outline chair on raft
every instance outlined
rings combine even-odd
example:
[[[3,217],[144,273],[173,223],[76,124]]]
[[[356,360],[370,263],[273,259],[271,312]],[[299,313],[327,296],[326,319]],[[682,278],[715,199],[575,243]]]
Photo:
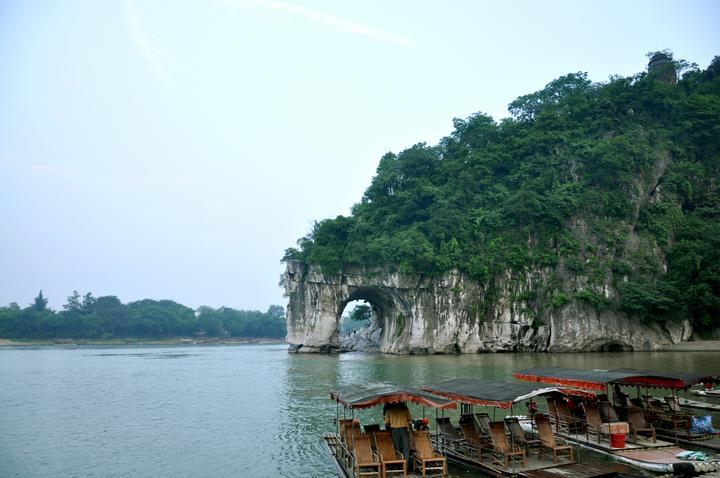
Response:
[[[656,433],[654,427],[646,421],[641,409],[633,406],[627,408],[628,420],[630,425],[630,429],[633,436],[633,441],[636,445],[638,442],[637,434],[649,434],[648,439],[652,439],[653,442],[656,442]]]
[[[436,421],[440,435],[444,441],[446,447],[468,455],[473,455],[477,454],[479,447],[464,437],[460,433],[451,422],[449,417],[438,417]]]
[[[535,448],[539,446],[541,442],[539,439],[534,439],[528,438],[525,432],[522,428],[517,417],[506,417],[505,421],[509,430],[514,443],[524,448],[529,454],[530,448]]]
[[[491,419],[487,413],[478,412],[474,414],[474,426],[477,432],[484,440],[489,441],[491,433],[490,428]]]
[[[360,436],[361,435],[360,424],[357,419],[340,419],[338,422],[339,432],[342,446],[340,455],[343,462],[345,463],[346,467],[352,467],[353,453],[354,449],[355,437]]]
[[[561,424],[559,418],[559,413],[557,408],[555,398],[547,396],[546,401],[548,409],[550,420],[555,424],[556,430],[560,431],[560,426]]]
[[[607,432],[603,432],[603,421],[600,414],[599,405],[595,402],[587,402],[585,408],[588,427],[588,432],[597,435],[598,444],[602,441],[602,436],[607,436],[609,441],[609,435]]]
[[[396,451],[392,442],[391,433],[388,431],[377,431],[373,433],[375,441],[375,447],[381,463],[382,478],[398,475],[407,478],[407,460],[400,452]]]
[[[463,437],[472,445],[478,449],[479,449],[481,454],[483,449],[492,449],[491,442],[488,436],[481,435],[474,423],[472,415],[462,415],[460,418],[460,425]]]
[[[507,438],[505,423],[500,421],[490,422],[491,438],[493,447],[491,454],[491,462],[493,462],[508,467],[512,461],[521,461],[524,468],[526,464],[526,455],[524,450],[518,446],[511,446]],[[501,456],[502,460],[497,457]]]
[[[552,454],[553,459],[553,463],[557,463],[558,453],[567,453],[570,462],[574,461],[574,451],[572,447],[565,444],[559,445],[553,433],[549,418],[547,415],[541,414],[535,414],[536,425],[540,439],[540,445],[538,451],[538,457],[541,458],[545,450],[549,450]]]
[[[382,478],[382,474],[381,463],[378,456],[372,449],[370,437],[366,435],[355,436],[354,443],[354,453],[355,461],[354,465],[355,477],[369,477]]]
[[[614,423],[621,422],[617,415],[612,405],[609,401],[599,403],[600,411],[604,423]]]
[[[584,431],[583,420],[576,418],[570,409],[567,403],[564,399],[560,398],[555,400],[554,399],[555,407],[557,412],[561,427],[572,433],[576,433]]]
[[[673,396],[665,396],[664,399],[671,413],[680,416],[684,416],[688,415],[687,410],[683,409],[678,402],[677,397]]]
[[[690,426],[688,417],[684,414],[673,413],[672,410],[667,410],[662,406],[662,402],[650,395],[643,395],[643,399],[647,407],[648,419],[654,423],[656,427],[676,433],[689,430]]]
[[[435,474],[439,473],[443,478],[447,477],[447,465],[445,457],[434,451],[431,441],[429,431],[415,431],[413,435],[415,444],[415,451],[414,460],[416,467],[420,467],[421,477],[425,478],[428,473]]]

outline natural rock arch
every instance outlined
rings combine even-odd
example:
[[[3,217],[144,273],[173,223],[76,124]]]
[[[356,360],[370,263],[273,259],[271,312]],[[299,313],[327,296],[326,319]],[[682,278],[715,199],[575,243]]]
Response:
[[[366,300],[375,308],[382,328],[378,350],[387,353],[471,353],[501,351],[598,351],[604,347],[628,350],[656,350],[687,339],[693,330],[687,321],[673,325],[645,324],[612,310],[598,312],[580,301],[572,300],[561,308],[537,307],[522,298],[536,294],[541,295],[550,274],[550,270],[542,269],[512,273],[508,271],[494,279],[490,304],[485,302],[487,291],[483,285],[459,272],[450,272],[436,278],[421,274],[406,274],[384,269],[346,268],[336,273],[326,273],[318,268],[299,261],[287,261],[283,282],[288,300],[287,313],[287,340],[292,350],[302,352],[330,352],[342,350],[337,332],[340,317],[347,303],[354,300]]]
[[[336,274],[323,273],[298,261],[289,261],[284,277],[284,286],[289,299],[287,312],[288,320],[288,334],[287,339],[294,351],[309,352],[329,352],[341,350],[337,331],[342,313],[348,303],[357,300],[364,300],[371,304],[377,321],[382,329],[379,346],[380,351],[394,353],[419,353],[444,352],[448,350],[427,350],[426,346],[413,346],[413,337],[408,318],[417,316],[416,329],[421,330],[426,328],[422,321],[423,313],[418,310],[417,300],[432,281],[421,276],[401,276],[397,274],[370,274],[360,269],[348,269]]]

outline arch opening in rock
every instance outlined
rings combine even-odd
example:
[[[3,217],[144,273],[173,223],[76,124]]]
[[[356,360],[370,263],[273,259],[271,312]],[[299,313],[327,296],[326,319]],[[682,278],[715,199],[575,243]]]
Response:
[[[338,315],[338,321],[337,340],[342,350],[353,351],[379,351],[385,328],[385,320],[387,316],[388,302],[378,290],[361,288],[352,292],[347,299],[342,301]]]
[[[603,344],[598,347],[595,351],[606,352],[624,352],[633,351],[633,347],[627,344],[621,342],[615,341],[611,341]]]
[[[380,337],[382,330],[377,321],[377,314],[373,313],[373,307],[370,303],[360,300],[355,300],[347,303],[339,319],[337,334],[339,343],[341,350],[350,351],[375,351],[379,350]]]

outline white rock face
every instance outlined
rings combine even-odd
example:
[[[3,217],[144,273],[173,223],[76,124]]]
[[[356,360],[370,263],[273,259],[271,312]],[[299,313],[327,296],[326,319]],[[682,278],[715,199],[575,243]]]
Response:
[[[328,352],[346,349],[373,349],[378,342],[380,352],[404,354],[469,353],[501,351],[547,351],[560,352],[606,350],[656,350],[688,339],[693,331],[688,321],[668,325],[644,324],[616,311],[599,312],[584,303],[572,298],[557,308],[537,306],[533,298],[547,281],[549,270],[542,269],[525,273],[520,278],[508,273],[494,282],[491,287],[477,283],[464,274],[453,272],[438,278],[377,270],[347,270],[337,274],[324,274],[313,267],[296,261],[289,261],[284,275],[285,292],[288,298],[287,315],[288,340],[292,350],[300,352]],[[343,344],[337,334],[338,322],[347,303],[354,300],[365,300],[371,304],[377,323],[352,340],[343,337]],[[611,295],[616,292],[607,284],[599,294]],[[485,301],[491,288],[494,301]]]

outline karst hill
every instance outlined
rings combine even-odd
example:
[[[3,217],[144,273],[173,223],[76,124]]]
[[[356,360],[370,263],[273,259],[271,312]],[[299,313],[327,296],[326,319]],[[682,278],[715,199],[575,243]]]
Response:
[[[283,281],[288,297],[288,341],[299,351],[326,351],[338,349],[337,322],[347,302],[363,298],[373,305],[379,350],[396,353],[432,353],[530,350],[545,351],[602,350],[649,350],[712,333],[720,324],[720,56],[703,70],[661,52],[653,54],[647,70],[632,77],[613,77],[608,82],[592,83],[584,73],[570,73],[551,82],[543,90],[522,96],[508,106],[512,117],[498,122],[481,113],[454,121],[454,130],[437,145],[418,144],[381,158],[375,177],[349,216],[323,220],[285,254],[286,270]]]

